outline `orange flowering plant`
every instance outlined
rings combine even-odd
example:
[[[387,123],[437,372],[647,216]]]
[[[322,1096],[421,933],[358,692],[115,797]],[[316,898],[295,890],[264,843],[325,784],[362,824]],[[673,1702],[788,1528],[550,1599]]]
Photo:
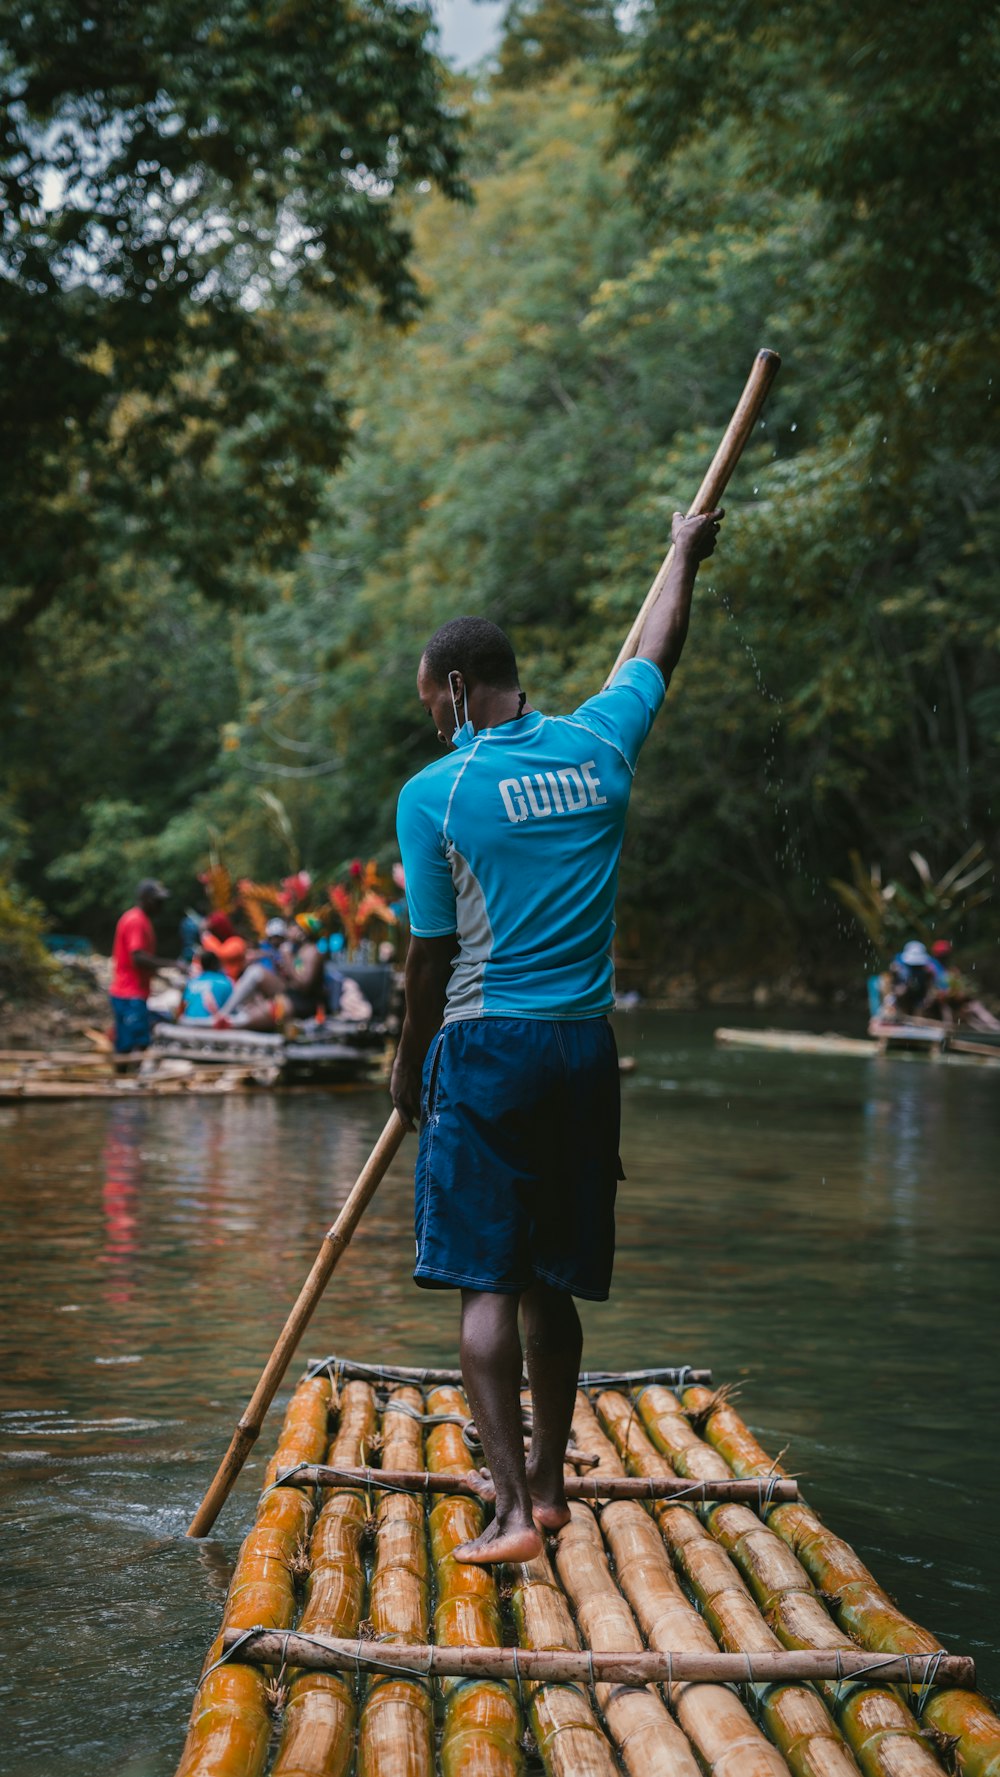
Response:
[[[388,926],[396,926],[398,922],[395,914],[382,893],[382,883],[375,860],[371,859],[365,864],[356,858],[349,866],[346,879],[331,885],[328,892],[330,900],[339,917],[343,927],[348,957],[353,957],[371,921],[379,921]]]

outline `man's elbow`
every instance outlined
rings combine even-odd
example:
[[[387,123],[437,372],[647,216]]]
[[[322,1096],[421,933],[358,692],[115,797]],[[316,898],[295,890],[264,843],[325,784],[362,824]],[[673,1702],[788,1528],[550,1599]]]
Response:
[[[637,657],[647,659],[659,669],[665,684],[669,684],[671,676],[680,660],[684,644],[684,637],[682,636],[656,648],[639,648]]]

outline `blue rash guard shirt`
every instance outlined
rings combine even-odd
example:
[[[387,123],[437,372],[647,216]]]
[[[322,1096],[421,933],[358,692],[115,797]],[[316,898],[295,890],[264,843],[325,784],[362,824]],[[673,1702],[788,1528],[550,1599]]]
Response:
[[[567,717],[547,717],[537,712],[477,733],[471,742],[425,768],[404,786],[398,802],[397,828],[413,935],[427,939],[458,935],[458,953],[448,990],[444,1022],[487,1016],[560,1020],[601,1016],[613,1007],[614,982],[611,952],[619,859],[631,786],[639,751],[666,694],[662,674],[651,661],[636,658],[625,663],[610,686]]]

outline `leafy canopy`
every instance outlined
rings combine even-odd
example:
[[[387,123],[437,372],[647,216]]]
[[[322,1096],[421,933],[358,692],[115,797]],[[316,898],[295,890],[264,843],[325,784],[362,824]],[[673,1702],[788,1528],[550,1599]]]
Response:
[[[6,99],[0,179],[0,446],[7,469],[0,492],[0,521],[5,541],[0,623],[9,644],[55,601],[89,612],[101,609],[103,565],[128,549],[140,570],[154,561],[213,598],[239,593],[245,574],[284,562],[301,545],[324,483],[348,439],[345,408],[327,373],[339,336],[316,322],[317,311],[346,311],[371,297],[384,317],[403,322],[420,308],[399,195],[417,183],[432,182],[452,198],[463,196],[458,121],[444,94],[428,10],[396,0],[97,0],[41,0],[29,7],[5,0],[0,10],[0,79]]]

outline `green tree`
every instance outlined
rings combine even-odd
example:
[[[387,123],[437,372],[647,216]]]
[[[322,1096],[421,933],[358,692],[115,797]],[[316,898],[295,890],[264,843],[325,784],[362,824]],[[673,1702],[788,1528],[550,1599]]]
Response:
[[[6,102],[0,192],[0,446],[6,466],[0,501],[5,548],[0,621],[9,657],[17,640],[56,602],[90,618],[105,610],[107,563],[129,553],[141,578],[156,563],[176,580],[212,597],[246,596],[248,581],[295,555],[348,438],[345,402],[328,375],[341,332],[317,319],[373,299],[383,317],[402,322],[420,307],[399,196],[420,181],[461,197],[458,120],[443,90],[428,11],[400,0],[268,0],[219,8],[207,0],[99,0],[92,7],[47,0],[29,8],[5,0],[0,10],[0,78]]]
[[[598,60],[614,53],[620,42],[614,0],[510,0],[504,19],[497,59],[497,85],[520,88],[548,80],[565,66],[578,61]]]
[[[476,94],[467,153],[479,201],[467,212],[436,190],[411,192],[402,211],[424,308],[400,336],[360,309],[347,318],[343,372],[355,395],[351,453],[324,488],[310,543],[289,566],[257,578],[258,608],[226,611],[162,575],[137,592],[127,542],[108,540],[108,575],[123,618],[110,646],[98,622],[38,621],[38,671],[19,676],[23,737],[34,711],[36,750],[21,742],[7,769],[34,845],[24,880],[55,908],[105,894],[116,856],[166,876],[180,895],[215,834],[234,873],[276,875],[287,855],[265,819],[261,791],[280,797],[304,863],[322,876],[355,852],[391,854],[398,785],[437,751],[412,687],[419,647],[446,617],[482,610],[510,629],[533,703],[568,710],[599,686],[666,546],[672,511],[691,499],[757,344],[780,347],[786,367],[728,494],[722,546],[699,582],[690,643],[638,772],[622,875],[621,948],[668,973],[694,969],[709,977],[792,966],[822,984],[864,967],[868,954],[828,888],[855,850],[896,876],[912,850],[944,862],[980,841],[995,856],[1000,755],[1000,628],[995,601],[1000,463],[986,360],[993,349],[987,280],[971,292],[968,254],[898,321],[880,233],[867,231],[869,193],[846,221],[830,183],[781,151],[781,129],[821,155],[847,99],[833,81],[830,45],[858,24],[853,11],[801,46],[779,20],[745,20],[767,101],[758,104],[739,55],[701,63],[693,15],[663,6],[656,17],[687,21],[674,87],[666,63],[645,91],[650,123],[665,114],[657,162],[642,168],[643,143],[612,147],[623,106],[639,98],[651,16],[640,18],[629,85],[600,97],[607,70],[569,62],[550,78]],[[902,115],[878,120],[881,168],[906,154]],[[986,948],[996,911],[974,909],[964,930]],[[984,218],[975,265],[986,265],[993,220]],[[798,130],[785,114],[800,98],[809,113]],[[708,8],[709,50],[726,19]],[[148,707],[145,751],[129,738]],[[926,230],[948,228],[933,209]]]

